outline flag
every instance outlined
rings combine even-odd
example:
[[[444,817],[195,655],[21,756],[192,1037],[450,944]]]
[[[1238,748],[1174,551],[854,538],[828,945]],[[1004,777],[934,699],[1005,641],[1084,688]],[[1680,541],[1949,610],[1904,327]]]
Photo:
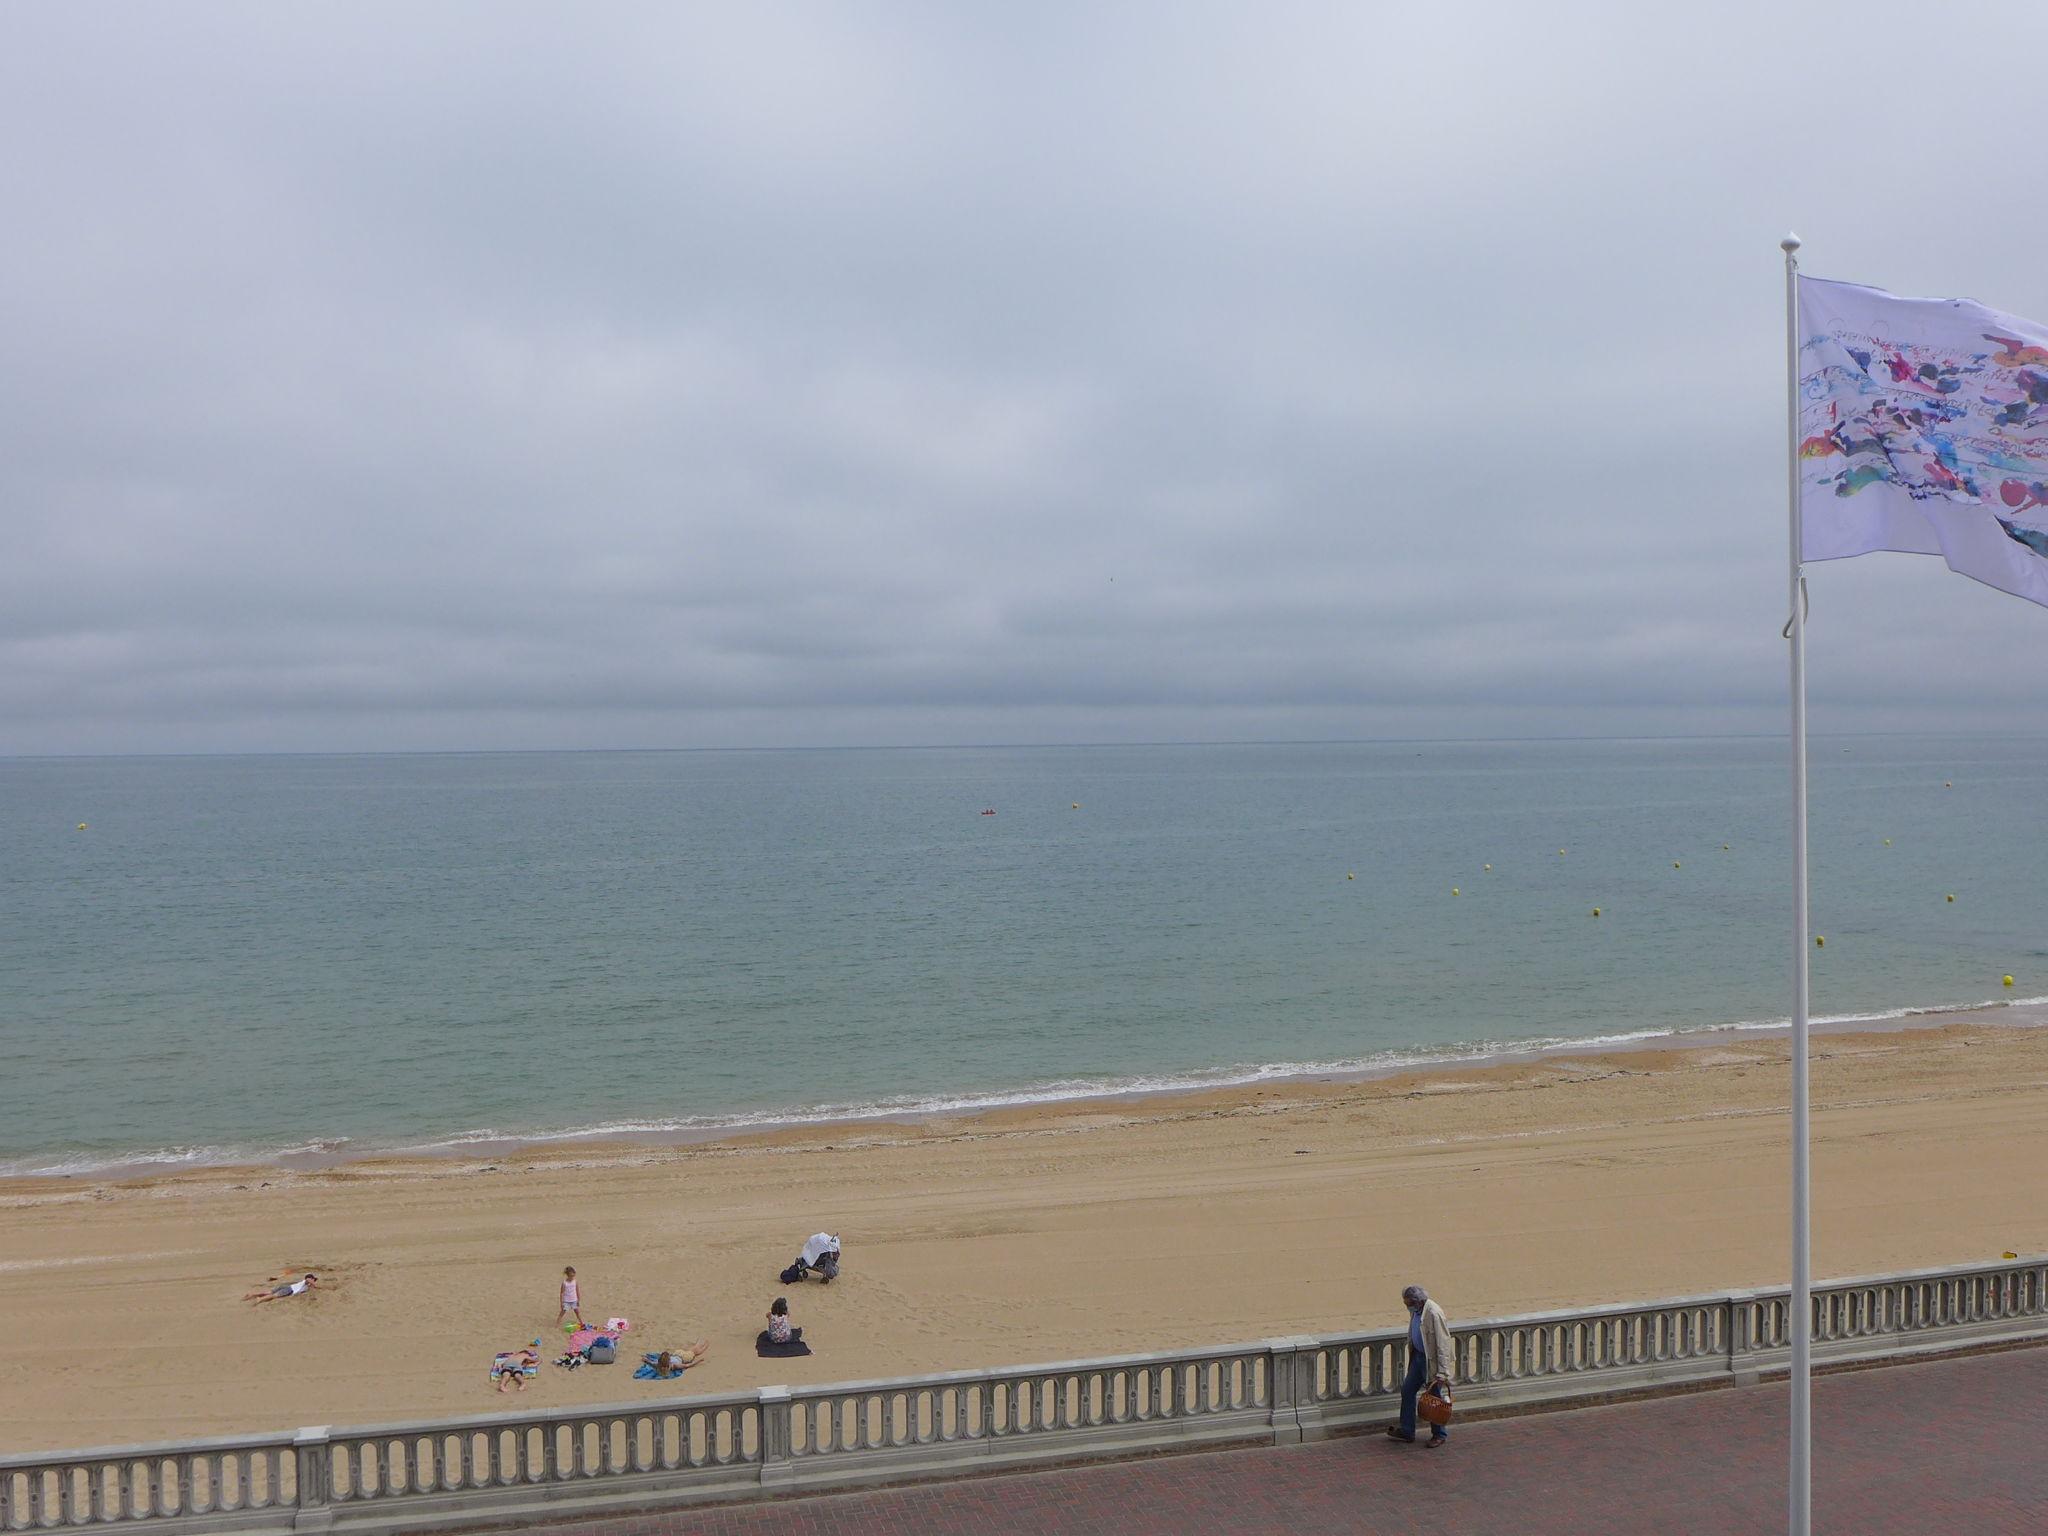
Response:
[[[1799,277],[1800,494],[1803,560],[1817,561],[1885,551],[1942,555],[1951,569],[2014,595],[2048,606],[2048,328],[1964,299],[1901,298],[1875,288]]]

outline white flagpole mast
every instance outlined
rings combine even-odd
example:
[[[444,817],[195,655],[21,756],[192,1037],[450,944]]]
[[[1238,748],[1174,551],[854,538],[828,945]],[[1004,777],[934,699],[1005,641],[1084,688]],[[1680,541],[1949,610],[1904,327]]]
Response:
[[[1789,581],[1791,613],[1786,632],[1790,642],[1790,687],[1793,793],[1795,989],[1790,1042],[1792,1089],[1791,1289],[1788,1306],[1790,1331],[1790,1438],[1789,1527],[1792,1536],[1811,1536],[1811,1321],[1808,1033],[1809,1029],[1809,936],[1807,848],[1807,751],[1805,709],[1805,617],[1799,460],[1799,341],[1797,281],[1799,238],[1789,234],[1780,244],[1785,256],[1787,371],[1787,436],[1790,549]]]

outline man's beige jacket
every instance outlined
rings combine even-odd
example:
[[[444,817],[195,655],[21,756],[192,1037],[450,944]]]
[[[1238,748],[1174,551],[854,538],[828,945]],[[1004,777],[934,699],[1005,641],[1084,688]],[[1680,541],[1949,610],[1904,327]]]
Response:
[[[1454,1378],[1455,1348],[1444,1312],[1436,1301],[1429,1299],[1424,1302],[1421,1319],[1429,1380]]]

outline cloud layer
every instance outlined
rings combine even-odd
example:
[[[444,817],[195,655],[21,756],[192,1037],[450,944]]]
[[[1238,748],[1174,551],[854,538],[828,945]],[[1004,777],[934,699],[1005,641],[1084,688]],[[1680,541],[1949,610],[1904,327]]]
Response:
[[[1813,271],[2048,316],[2038,174],[2001,151],[1998,59],[2041,53],[2048,15],[2017,5],[1942,14],[1905,6],[1722,9],[1674,18],[1647,8],[1077,7],[273,6],[11,7],[0,19],[0,193],[11,229],[0,267],[0,752],[915,742],[1779,730],[1783,716],[1782,323],[1776,237],[1797,225]],[[2042,717],[2044,614],[1916,560],[1880,556],[1815,571],[1814,720],[1820,729],[1990,727]]]

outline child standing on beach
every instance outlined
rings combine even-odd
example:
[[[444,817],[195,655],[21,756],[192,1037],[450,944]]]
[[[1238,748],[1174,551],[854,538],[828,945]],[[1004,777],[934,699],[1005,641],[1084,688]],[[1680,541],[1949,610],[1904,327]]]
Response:
[[[586,1327],[580,1313],[580,1294],[574,1266],[568,1266],[564,1268],[560,1291],[560,1309],[557,1320],[558,1324],[573,1316],[577,1329]]]

